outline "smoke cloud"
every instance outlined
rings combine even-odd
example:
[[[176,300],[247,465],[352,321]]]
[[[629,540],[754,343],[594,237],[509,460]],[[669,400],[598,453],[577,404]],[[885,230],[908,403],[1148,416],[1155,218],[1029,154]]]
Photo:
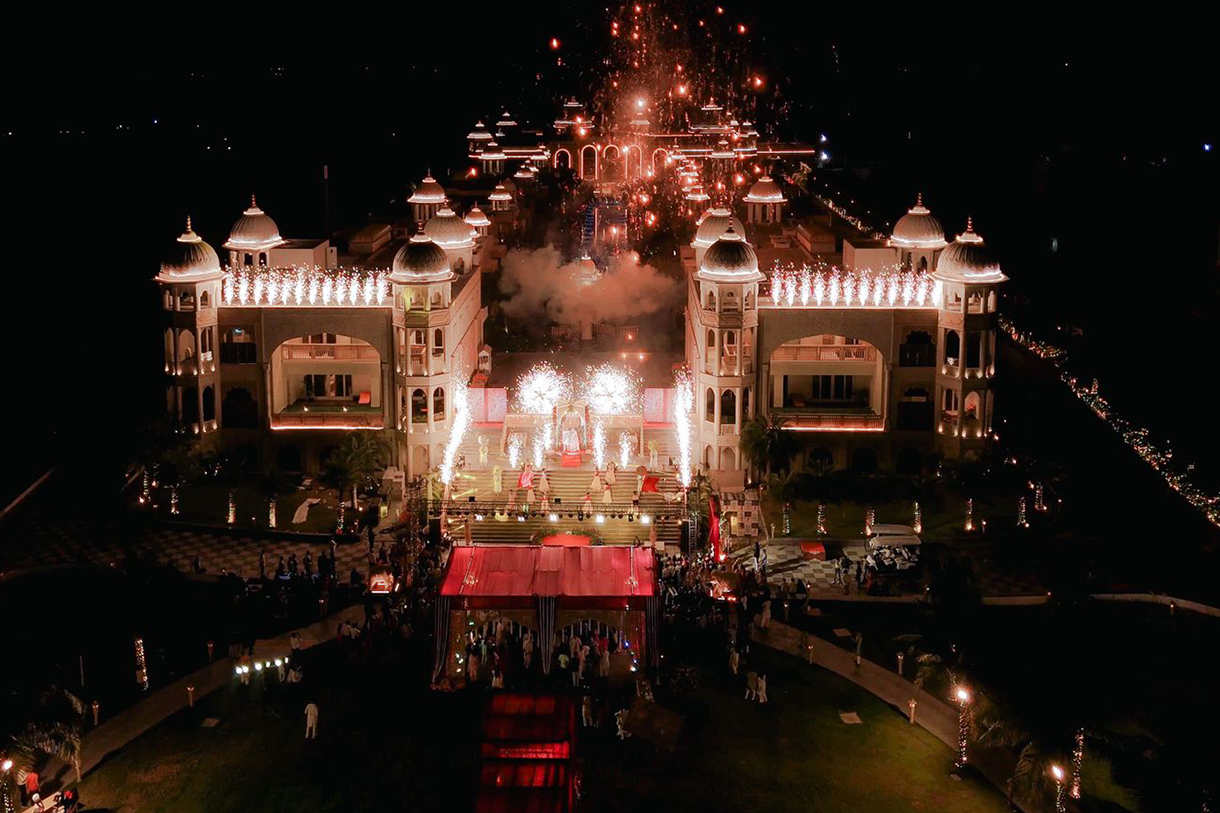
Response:
[[[679,303],[683,294],[678,280],[663,275],[654,266],[638,264],[630,254],[613,258],[607,270],[591,282],[582,279],[582,268],[578,262],[565,263],[554,246],[532,250],[510,250],[504,259],[500,288],[509,298],[503,305],[506,314],[517,319],[542,314],[559,324],[574,324],[582,321],[597,322],[615,322],[652,314]]]

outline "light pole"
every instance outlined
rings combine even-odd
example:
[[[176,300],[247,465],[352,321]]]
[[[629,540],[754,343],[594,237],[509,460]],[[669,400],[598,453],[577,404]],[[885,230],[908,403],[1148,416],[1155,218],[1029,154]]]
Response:
[[[960,686],[955,689],[955,696],[959,709],[958,754],[955,767],[959,769],[963,768],[967,762],[967,754],[968,728],[966,714],[966,710],[971,698],[970,692],[964,687]]]
[[[1055,806],[1056,813],[1065,813],[1066,809],[1064,799],[1064,792],[1063,781],[1065,777],[1064,771],[1058,764],[1052,764],[1050,769],[1056,785]]]

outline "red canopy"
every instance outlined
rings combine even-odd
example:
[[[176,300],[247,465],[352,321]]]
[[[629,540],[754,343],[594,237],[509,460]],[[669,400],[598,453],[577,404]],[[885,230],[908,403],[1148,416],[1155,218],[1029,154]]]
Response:
[[[570,534],[557,534],[544,537],[540,543],[545,546],[580,547],[585,547],[590,546],[591,542],[590,537],[582,535]]]
[[[440,593],[444,596],[518,597],[553,596],[626,597],[655,595],[656,570],[652,549],[630,546],[566,547],[544,546],[494,545],[490,546],[456,547],[452,550]]]

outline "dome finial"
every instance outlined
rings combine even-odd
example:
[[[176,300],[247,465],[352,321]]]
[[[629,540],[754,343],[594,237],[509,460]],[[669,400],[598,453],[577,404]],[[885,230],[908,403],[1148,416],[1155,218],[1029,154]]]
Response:
[[[254,193],[252,193],[251,196],[251,208],[257,208],[256,197]]]
[[[967,233],[973,233],[973,227],[972,216],[968,216],[967,221],[967,225],[966,229]]]
[[[922,206],[922,192],[920,191],[918,192],[917,193],[917,206]]]
[[[185,231],[188,233],[192,232],[192,225],[191,216],[188,214],[186,217],[186,227]]]

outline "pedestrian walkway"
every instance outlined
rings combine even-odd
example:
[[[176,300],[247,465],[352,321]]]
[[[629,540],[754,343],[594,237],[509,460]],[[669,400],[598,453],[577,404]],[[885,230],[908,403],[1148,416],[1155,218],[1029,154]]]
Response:
[[[863,658],[857,664],[855,654],[819,637],[809,636],[813,649],[811,663],[835,673],[868,691],[905,715],[909,714],[909,701],[916,702],[915,722],[956,752],[958,745],[958,712],[953,707],[919,688],[904,678]],[[805,660],[810,660],[809,652],[802,648],[799,630],[772,618],[768,628],[756,630],[756,642]],[[1004,793],[1009,774],[991,760],[971,764]]]
[[[194,686],[194,699],[199,700],[235,678],[233,661],[228,658],[220,658],[212,663],[172,683],[85,733],[82,739],[81,774],[86,774],[110,754],[120,749],[166,719],[190,705],[188,686]],[[345,621],[358,623],[363,620],[363,608],[358,606],[345,609],[313,625],[295,631],[301,636],[301,648],[305,649],[336,638],[339,625]],[[66,786],[75,780],[71,766],[53,757],[40,773],[45,777],[44,786]],[[290,631],[274,638],[257,640],[254,647],[254,659],[258,660],[261,654],[274,658],[290,651]]]

